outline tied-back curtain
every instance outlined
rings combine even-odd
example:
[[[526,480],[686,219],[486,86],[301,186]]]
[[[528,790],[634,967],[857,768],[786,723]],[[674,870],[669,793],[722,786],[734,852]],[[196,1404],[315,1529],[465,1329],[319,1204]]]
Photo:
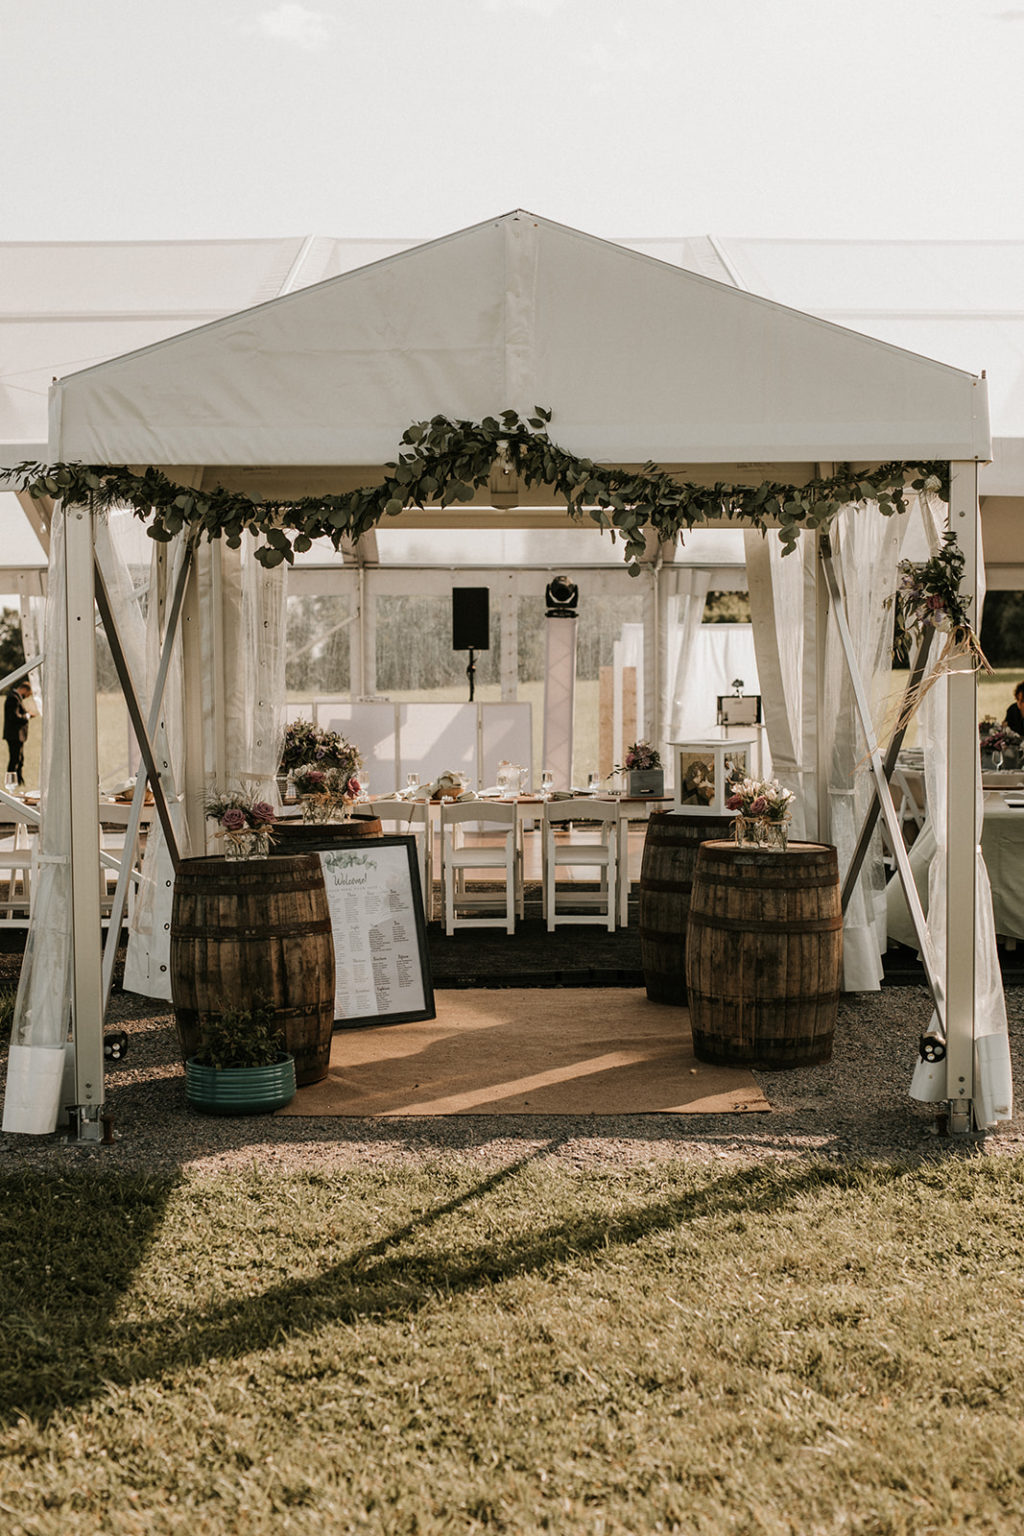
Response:
[[[710,580],[710,571],[695,568],[688,570],[670,571],[662,577],[671,584],[666,603],[666,620],[662,631],[664,650],[661,672],[665,685],[660,717],[665,723],[664,738],[659,745],[666,762],[672,762],[671,754],[667,752],[667,744],[679,739],[691,691],[698,683],[689,664],[697,632],[702,621]]]
[[[874,728],[880,739],[892,713],[891,666],[893,612],[890,600],[897,586],[897,571],[907,519],[882,516],[875,502],[847,506],[834,525],[833,543],[836,550],[855,664],[870,699]],[[849,867],[874,788],[865,738],[857,710],[849,668],[834,620],[829,623],[825,651],[824,696],[831,704],[821,724],[828,768],[829,838],[837,848],[841,881]],[[850,991],[877,990],[880,985],[886,937],[884,871],[880,830],[876,827],[857,885],[849,901],[844,922],[844,988]]]
[[[814,690],[804,688],[809,654],[814,652],[813,634],[814,598],[814,540],[801,538],[795,550],[786,556],[779,538],[747,529],[744,539],[752,627],[764,722],[773,774],[794,796],[790,834],[799,839],[806,835],[805,805],[816,792],[815,764],[804,749],[808,731],[814,728]]]
[[[173,896],[173,865],[160,822],[154,817],[149,826],[141,873],[131,910],[124,976],[125,990],[170,1001],[170,926]],[[181,855],[188,854],[188,830],[180,793],[184,767],[181,646],[179,633],[173,637],[168,670],[164,686],[159,724],[154,734],[153,746]],[[166,638],[166,613],[187,555],[187,538],[180,536],[167,545],[156,547],[151,556],[149,592],[142,647],[145,703],[148,712]]]
[[[256,541],[247,534],[239,551],[224,549],[222,556],[224,631],[225,776],[229,785],[241,784],[274,804],[276,799],[276,779],[285,722],[285,675],[287,608],[286,565],[267,570],[255,558]]]

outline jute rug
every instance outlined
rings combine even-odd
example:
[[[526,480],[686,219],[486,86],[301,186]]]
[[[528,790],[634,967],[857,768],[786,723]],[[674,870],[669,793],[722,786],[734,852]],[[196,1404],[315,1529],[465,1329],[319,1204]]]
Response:
[[[764,1112],[771,1109],[747,1069],[715,1067],[698,1062],[693,1055],[687,1008],[653,1004],[642,989],[620,988],[452,990],[436,992],[437,1019],[340,1031],[333,1036],[329,1074],[322,1082],[304,1087],[280,1114],[304,1116],[593,1115],[601,1116],[646,1113],[694,1114]]]

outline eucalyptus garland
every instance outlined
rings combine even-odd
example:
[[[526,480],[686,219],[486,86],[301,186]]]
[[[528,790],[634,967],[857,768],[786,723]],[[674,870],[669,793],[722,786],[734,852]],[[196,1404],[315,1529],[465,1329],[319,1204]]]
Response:
[[[257,535],[256,558],[270,568],[309,549],[315,539],[328,538],[337,550],[344,539],[355,540],[407,508],[468,503],[489,481],[495,463],[514,473],[526,487],[550,486],[566,504],[568,515],[577,523],[592,523],[624,541],[624,558],[631,575],[639,574],[648,530],[661,542],[720,519],[743,521],[764,533],[776,526],[786,554],[794,548],[802,530],[825,529],[845,505],[872,500],[884,516],[904,511],[906,491],[929,491],[948,499],[948,463],[889,463],[861,474],[844,465],[834,476],[813,479],[802,486],[767,481],[755,487],[721,482],[708,486],[682,482],[651,462],[637,470],[600,464],[565,451],[547,436],[552,411],[538,406],[525,421],[512,409],[474,423],[439,415],[405,429],[398,458],[381,483],[344,493],[282,500],[253,498],[221,487],[200,491],[176,485],[155,467],[137,473],[125,467],[25,462],[7,474],[34,498],[51,497],[99,508],[130,506],[155,540],[167,542],[188,527],[237,549],[245,532]]]

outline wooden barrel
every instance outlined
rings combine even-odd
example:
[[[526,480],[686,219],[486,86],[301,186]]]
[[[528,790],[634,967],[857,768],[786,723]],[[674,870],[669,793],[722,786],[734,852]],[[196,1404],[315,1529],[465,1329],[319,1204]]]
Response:
[[[791,843],[785,852],[741,848],[728,841],[704,842],[698,851],[691,893],[686,950],[686,975],[694,1050],[699,1060],[720,1064],[743,1064],[764,1069],[806,1066],[830,1059],[841,978],[842,918],[836,849],[823,844]]]
[[[311,823],[296,819],[281,820],[275,824],[274,831],[275,840],[271,850],[272,855],[292,855],[311,845],[321,848],[336,843],[346,844],[353,840],[382,837],[382,827],[379,819],[367,817],[353,817],[341,822]]]
[[[653,812],[648,820],[643,853],[639,895],[639,933],[642,969],[648,998],[659,1003],[686,1004],[687,998],[685,971],[685,939],[694,867],[700,842],[728,836],[732,818],[699,816],[671,811]]]
[[[269,1000],[288,1050],[294,1057],[298,1085],[319,1081],[327,1075],[334,1015],[335,972],[332,930],[321,864],[316,854],[299,854],[286,858],[233,861],[218,857],[184,859],[175,878],[170,939],[171,989],[183,1059],[193,1056],[199,1044],[201,1016],[235,1008],[250,1008],[260,997]]]

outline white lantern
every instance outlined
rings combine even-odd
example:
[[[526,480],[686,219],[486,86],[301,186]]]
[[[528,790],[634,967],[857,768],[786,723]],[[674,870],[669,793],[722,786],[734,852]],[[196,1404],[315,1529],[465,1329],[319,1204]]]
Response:
[[[728,739],[709,739],[671,743],[675,758],[675,810],[696,816],[721,817],[729,814],[724,803],[732,792],[732,784],[755,774],[758,737],[753,734],[731,734]]]

